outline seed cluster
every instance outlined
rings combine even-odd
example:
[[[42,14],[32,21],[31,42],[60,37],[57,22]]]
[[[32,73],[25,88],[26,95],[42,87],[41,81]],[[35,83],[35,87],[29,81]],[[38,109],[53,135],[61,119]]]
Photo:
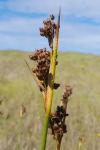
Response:
[[[43,26],[44,27],[40,28],[40,35],[45,37],[48,38],[49,45],[51,48],[52,39],[53,41],[55,31],[57,27],[57,26],[54,22],[54,17],[55,16],[51,15],[50,16],[47,20],[43,21]]]
[[[53,134],[56,139],[58,135],[62,136],[64,132],[65,134],[67,131],[67,129],[65,123],[65,117],[69,115],[65,113],[67,112],[63,109],[63,106],[57,106],[55,113],[50,116],[49,123],[49,128],[51,128],[52,132],[52,136]]]
[[[45,89],[48,85],[48,79],[50,64],[50,52],[46,50],[46,48],[43,49],[39,49],[34,52],[36,53],[33,53],[33,54],[29,56],[31,60],[38,62],[37,63],[37,64],[36,68],[31,71],[36,75],[36,76],[38,79],[42,84],[42,87],[43,85]],[[55,83],[54,84],[54,89],[57,89],[60,85],[61,84]],[[58,64],[56,61],[56,66]],[[42,91],[41,87],[40,90]]]
[[[38,79],[44,81],[42,80],[47,80],[48,72],[49,72],[50,62],[50,55],[49,51],[48,51],[45,49],[41,49],[39,50],[38,50],[31,56],[30,57],[31,60],[37,61],[38,64],[37,65],[36,69],[33,69],[33,73],[35,73]]]
[[[63,94],[62,98],[63,102],[65,99],[65,102],[72,93],[72,88],[71,87],[67,85],[66,87],[65,85],[65,90]]]
[[[67,127],[65,123],[65,120],[68,115],[66,112],[65,106],[63,106],[67,104],[63,103],[61,106],[57,106],[56,111],[52,114],[50,115],[49,122],[49,127],[52,131],[52,135],[55,136],[53,137],[57,139],[58,137],[62,137],[64,133],[68,132],[67,131]],[[64,93],[62,97],[61,101],[63,101],[67,103],[68,99],[68,98],[72,93],[72,88],[71,90],[70,86],[66,86],[65,89]]]
[[[40,28],[40,35],[47,38],[49,43],[50,51],[49,51],[45,48],[41,49],[37,49],[33,54],[29,56],[31,60],[36,62],[36,68],[32,69],[32,71],[33,75],[37,78],[35,78],[41,92],[42,92],[44,100],[44,105],[45,111],[47,110],[51,110],[51,107],[48,102],[50,100],[49,97],[49,96],[53,96],[48,94],[49,93],[51,94],[48,87],[51,87],[50,91],[51,90],[53,90],[52,88],[57,89],[61,85],[58,83],[54,83],[54,75],[55,74],[51,73],[50,67],[53,67],[52,60],[52,58],[56,58],[52,56],[55,56],[55,48],[53,48],[53,45],[57,47],[58,46],[57,42],[58,42],[58,38],[60,25],[60,10],[59,12],[58,21],[57,25],[54,21],[54,16],[52,15],[47,19],[43,21],[43,26],[44,27]],[[66,86],[65,89],[65,90],[62,96],[61,101],[59,106],[57,106],[55,112],[50,114],[48,117],[49,117],[48,127],[52,132],[53,137],[54,137],[60,145],[61,141],[61,140],[65,132],[66,134],[67,130],[67,126],[65,122],[66,117],[69,115],[66,110],[69,97],[72,93],[72,89],[70,86]],[[56,66],[58,64],[57,60],[56,62]],[[54,37],[55,39],[55,41],[53,41]],[[56,44],[55,43],[56,40],[57,41]],[[52,84],[53,82],[53,86]],[[45,127],[47,127],[46,125]]]

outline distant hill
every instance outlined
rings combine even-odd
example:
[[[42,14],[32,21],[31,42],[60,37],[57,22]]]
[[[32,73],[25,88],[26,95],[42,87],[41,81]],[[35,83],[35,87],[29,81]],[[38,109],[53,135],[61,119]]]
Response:
[[[30,61],[28,55],[30,54],[29,52],[9,51],[0,51],[0,150],[34,150],[39,150],[40,142],[41,130],[44,112],[43,110],[43,106],[41,94],[38,89],[28,68],[26,65],[25,60],[26,60],[32,68],[35,64]],[[100,138],[95,134],[100,133],[100,56],[91,55],[76,53],[71,53],[59,53],[58,58],[58,63],[56,75],[56,81],[61,83],[61,87],[55,92],[54,96],[53,109],[55,109],[56,105],[59,104],[61,96],[63,92],[65,84],[71,85],[73,89],[73,93],[68,105],[68,110],[69,116],[67,119],[68,131],[66,135],[64,135],[62,147],[62,150],[77,150],[79,138],[83,138],[84,140],[82,147],[83,150],[100,150]],[[47,149],[51,150],[55,149],[52,139],[49,134],[48,139]],[[25,107],[26,112],[23,117],[20,116],[22,107]]]

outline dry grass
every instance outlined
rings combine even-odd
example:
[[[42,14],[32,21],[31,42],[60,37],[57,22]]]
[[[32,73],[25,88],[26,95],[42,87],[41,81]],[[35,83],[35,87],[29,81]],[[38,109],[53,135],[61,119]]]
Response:
[[[28,53],[13,51],[4,51],[6,52],[1,51],[0,54],[0,113],[0,150],[39,150],[40,142],[41,131],[41,127],[43,119],[43,115],[44,113],[42,109],[43,107],[41,94],[39,93],[36,85],[24,61],[24,58],[28,60],[29,64],[32,65],[32,64],[28,59]],[[100,138],[95,134],[100,133],[100,95],[100,56],[89,55],[85,55],[76,53],[63,53],[58,56],[59,61],[59,65],[57,67],[56,78],[58,82],[62,83],[60,90],[55,91],[53,109],[55,108],[56,104],[59,104],[60,98],[62,94],[64,83],[71,85],[73,89],[73,94],[70,101],[68,105],[68,113],[70,114],[67,120],[68,128],[68,132],[63,139],[62,144],[62,150],[77,150],[78,148],[79,138],[83,139],[81,147],[82,150],[100,150]],[[48,143],[48,150],[52,150],[56,148],[52,146],[54,145],[49,134]],[[26,111],[21,118],[20,116],[20,110],[22,104],[26,107]]]

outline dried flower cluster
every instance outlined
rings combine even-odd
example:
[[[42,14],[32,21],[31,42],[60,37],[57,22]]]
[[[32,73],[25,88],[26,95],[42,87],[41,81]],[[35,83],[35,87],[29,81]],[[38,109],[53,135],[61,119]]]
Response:
[[[58,134],[59,135],[64,135],[62,134],[67,132],[66,126],[64,121],[66,116],[68,116],[68,114],[66,114],[66,113],[62,106],[57,106],[56,110],[54,114],[51,114],[49,122],[49,128],[51,128],[52,132],[52,136],[53,134],[56,139],[57,139]]]
[[[46,84],[48,76],[50,65],[50,52],[45,49],[39,49],[41,50],[37,50],[34,54],[30,56],[30,59],[36,61],[37,63],[37,67],[31,71],[33,71],[33,73],[35,73],[38,79],[42,81],[45,81],[45,85]]]
[[[50,52],[45,49],[47,48],[36,50],[36,52],[29,56],[31,60],[38,62],[37,63],[37,64],[36,68],[32,70],[33,74],[35,74],[38,79],[41,83],[45,90],[46,90],[46,89],[48,85],[48,79],[50,64]],[[60,85],[61,84],[55,83],[54,84],[54,89],[57,89]],[[56,64],[57,66],[58,62],[56,62]],[[42,90],[40,87],[40,91],[42,91]]]
[[[40,35],[46,37],[48,40],[50,48],[52,48],[52,45],[55,31],[56,31],[57,26],[54,22],[54,17],[55,16],[51,15],[50,16],[47,20],[43,21],[43,26],[44,27],[40,28]]]
[[[62,138],[63,134],[67,132],[67,127],[65,123],[65,119],[67,115],[68,117],[68,114],[66,112],[67,105],[69,96],[72,94],[72,88],[70,86],[66,86],[65,89],[64,93],[61,100],[61,105],[59,106],[57,106],[56,111],[52,114],[50,116],[49,123],[49,127],[52,131],[52,134],[57,141],[59,138]]]
[[[30,59],[37,62],[37,64],[36,68],[32,70],[33,74],[35,74],[37,78],[41,83],[43,88],[41,88],[40,86],[40,91],[43,91],[44,88],[45,91],[48,85],[49,70],[50,68],[50,52],[45,49],[47,48],[42,48],[44,49],[40,49],[36,50],[36,52],[30,56]],[[43,21],[43,26],[44,27],[40,28],[40,35],[46,37],[48,40],[50,48],[53,48],[53,40],[55,31],[57,26],[54,22],[54,17],[55,16],[51,15],[50,16],[47,20]],[[54,89],[57,89],[60,85],[61,84],[55,83],[54,84]],[[58,64],[57,60],[56,62],[56,66]]]
[[[65,121],[65,120],[68,115],[66,112],[68,100],[71,94],[72,94],[72,90],[70,86],[66,86],[65,89],[64,93],[61,99],[61,102],[59,106],[57,106],[56,111],[53,113],[51,113],[52,100],[53,96],[53,89],[59,89],[57,88],[61,85],[58,83],[54,83],[55,73],[55,65],[57,65],[58,64],[57,59],[58,40],[59,36],[60,20],[60,19],[60,10],[59,12],[57,25],[54,21],[54,17],[52,14],[47,20],[43,21],[43,26],[44,27],[40,28],[40,35],[47,38],[49,43],[50,51],[49,51],[45,48],[36,50],[29,58],[37,63],[36,68],[32,69],[32,73],[35,77],[36,81],[38,81],[38,85],[43,95],[44,101],[44,106],[46,115],[45,122],[42,146],[43,150],[44,148],[45,150],[47,133],[48,127],[52,132],[52,134],[57,141],[57,149],[59,150],[60,148],[61,140],[65,132],[66,134],[67,130],[67,127]]]

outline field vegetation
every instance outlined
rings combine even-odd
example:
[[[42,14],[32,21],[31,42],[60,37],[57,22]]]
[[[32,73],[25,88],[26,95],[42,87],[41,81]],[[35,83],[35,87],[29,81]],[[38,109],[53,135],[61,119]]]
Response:
[[[0,150],[40,150],[40,140],[41,132],[43,117],[44,117],[43,104],[41,93],[39,93],[38,88],[25,62],[26,59],[28,63],[32,68],[35,65],[29,60],[28,56],[32,52],[6,51],[0,51]],[[100,137],[97,136],[97,133],[100,133],[100,56],[98,56],[87,54],[73,53],[68,52],[64,53],[59,53],[58,60],[59,64],[57,66],[56,79],[58,83],[61,83],[61,87],[56,91],[54,93],[54,98],[53,105],[52,109],[55,110],[56,105],[59,104],[61,96],[63,92],[65,84],[70,85],[73,89],[73,93],[70,100],[68,104],[68,111],[69,115],[67,118],[67,128],[68,132],[64,137],[62,143],[62,150],[77,150],[80,141],[82,143],[81,150],[100,150]],[[55,149],[54,145],[55,145],[53,140],[49,134],[48,139],[47,149],[51,150]]]

